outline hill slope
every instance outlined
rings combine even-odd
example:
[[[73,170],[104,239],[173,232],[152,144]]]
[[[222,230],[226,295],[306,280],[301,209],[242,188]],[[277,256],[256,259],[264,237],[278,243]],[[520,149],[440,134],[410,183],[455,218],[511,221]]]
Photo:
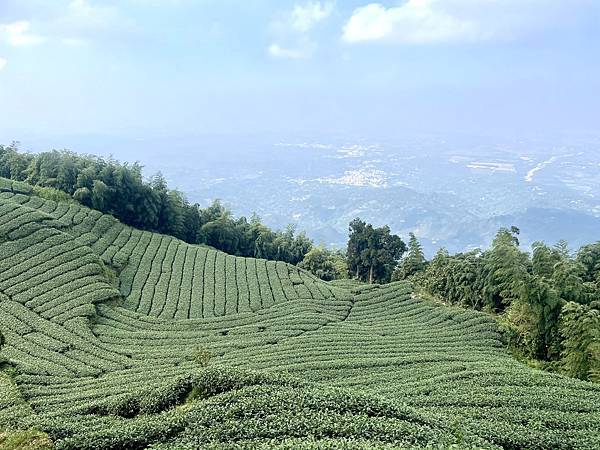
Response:
[[[32,196],[29,186],[0,179],[0,329],[7,341],[0,354],[16,369],[15,385],[4,375],[0,381],[0,428],[37,428],[47,432],[59,448],[124,448],[271,447],[408,447],[565,448],[600,448],[600,386],[533,370],[513,360],[504,351],[494,322],[483,314],[428,303],[412,296],[409,285],[397,283],[379,287],[348,283],[325,283],[287,264],[230,256],[208,248],[189,245],[170,237],[132,229],[111,218],[77,204],[57,203]],[[207,351],[214,355],[207,369],[199,362]]]

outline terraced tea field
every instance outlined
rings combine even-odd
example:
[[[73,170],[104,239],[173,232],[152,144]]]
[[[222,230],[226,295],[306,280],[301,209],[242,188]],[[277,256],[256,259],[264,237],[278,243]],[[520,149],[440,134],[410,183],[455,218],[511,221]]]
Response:
[[[512,359],[505,351],[494,321],[485,315],[426,302],[413,296],[407,283],[368,286],[348,281],[325,283],[303,271],[283,263],[230,256],[212,249],[189,245],[173,238],[129,228],[112,218],[74,203],[58,203],[33,196],[29,186],[0,179],[0,329],[6,341],[0,355],[13,369],[0,376],[0,429],[38,429],[48,434],[57,448],[422,448],[516,448],[600,449],[600,386],[534,370]]]

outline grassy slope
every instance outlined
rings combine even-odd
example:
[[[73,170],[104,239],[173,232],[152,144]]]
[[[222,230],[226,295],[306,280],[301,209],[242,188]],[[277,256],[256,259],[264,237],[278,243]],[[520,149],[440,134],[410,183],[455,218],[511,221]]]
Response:
[[[21,429],[38,428],[49,433],[59,448],[116,448],[226,446],[236,441],[240,446],[323,447],[378,447],[471,446],[517,448],[600,448],[600,387],[534,370],[511,359],[503,349],[494,322],[483,315],[411,298],[409,286],[400,283],[374,288],[351,283],[324,283],[286,264],[228,256],[219,252],[182,243],[173,238],[135,230],[101,214],[76,205],[58,204],[30,196],[26,185],[0,180],[0,329],[8,339],[3,354],[16,365],[18,387],[34,412],[18,418]],[[214,354],[209,369],[200,367],[193,357],[197,346]],[[0,414],[0,427],[6,426],[6,415]],[[3,389],[15,391],[9,382]]]

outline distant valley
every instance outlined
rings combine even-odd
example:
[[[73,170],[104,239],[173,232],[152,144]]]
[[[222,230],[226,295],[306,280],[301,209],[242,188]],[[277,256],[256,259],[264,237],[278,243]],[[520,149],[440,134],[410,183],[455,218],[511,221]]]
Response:
[[[203,136],[170,140],[71,139],[73,149],[117,157],[122,160],[131,160],[140,155],[147,175],[161,170],[171,185],[183,191],[191,201],[206,205],[218,198],[231,207],[235,214],[249,216],[255,211],[269,227],[281,228],[292,222],[317,242],[342,248],[346,243],[348,222],[358,216],[377,225],[389,224],[393,231],[405,236],[412,230],[417,234],[429,256],[442,245],[452,252],[478,247],[486,247],[499,227],[515,225],[521,228],[523,246],[529,246],[535,238],[552,243],[565,238],[573,248],[598,239],[597,231],[600,227],[600,137],[588,135],[546,137],[542,139],[502,139],[453,135],[433,135],[388,139],[351,138],[340,136]],[[52,142],[44,141],[32,146],[37,150],[49,149]]]

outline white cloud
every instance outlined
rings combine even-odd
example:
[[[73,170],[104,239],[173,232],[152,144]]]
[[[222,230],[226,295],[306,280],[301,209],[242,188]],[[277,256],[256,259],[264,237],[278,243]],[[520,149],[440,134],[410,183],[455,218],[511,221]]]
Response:
[[[568,26],[572,19],[585,16],[585,12],[592,4],[587,0],[574,0],[567,2],[560,0],[410,0],[399,6],[387,8],[376,2],[356,9],[343,28],[342,39],[348,43],[375,41],[384,41],[405,44],[423,44],[467,42],[514,39],[526,34],[558,26]]]
[[[5,67],[8,61],[6,59],[2,58],[0,58],[0,71]]]
[[[268,52],[271,57],[281,59],[302,59],[307,58],[311,56],[314,50],[314,45],[307,44],[303,46],[295,48],[289,48],[283,47],[273,42],[268,48]]]
[[[26,46],[39,44],[45,41],[44,37],[29,32],[31,25],[29,21],[24,20],[6,24],[0,24],[0,35],[2,39],[12,46]]]
[[[68,4],[62,15],[58,17],[48,25],[51,34],[60,40],[64,45],[73,46],[80,46],[88,44],[100,36],[118,39],[120,35],[130,32],[134,27],[133,22],[123,17],[118,8],[98,1],[94,2],[87,0],[71,0]]]
[[[308,58],[312,56],[317,46],[309,37],[310,33],[317,24],[325,20],[330,16],[334,9],[334,2],[324,2],[310,0],[301,4],[295,4],[293,8],[281,15],[275,20],[271,22],[271,31],[276,37],[276,42],[273,42],[268,48],[268,53],[272,58],[289,59],[299,59]]]
[[[319,1],[309,1],[301,5],[296,4],[293,9],[290,16],[290,23],[292,28],[296,31],[303,33],[310,31],[315,25],[329,17],[334,8],[334,4],[331,2],[322,3]]]
[[[36,31],[42,29],[41,33],[32,33],[32,23],[28,20],[22,20],[10,23],[0,24],[0,43],[4,42],[12,46],[31,46],[50,41],[58,42],[68,46],[82,46],[89,43],[100,35],[109,36],[116,39],[133,29],[133,23],[122,16],[116,7],[88,0],[71,0],[58,10],[58,14],[49,16],[46,20],[35,20]]]

